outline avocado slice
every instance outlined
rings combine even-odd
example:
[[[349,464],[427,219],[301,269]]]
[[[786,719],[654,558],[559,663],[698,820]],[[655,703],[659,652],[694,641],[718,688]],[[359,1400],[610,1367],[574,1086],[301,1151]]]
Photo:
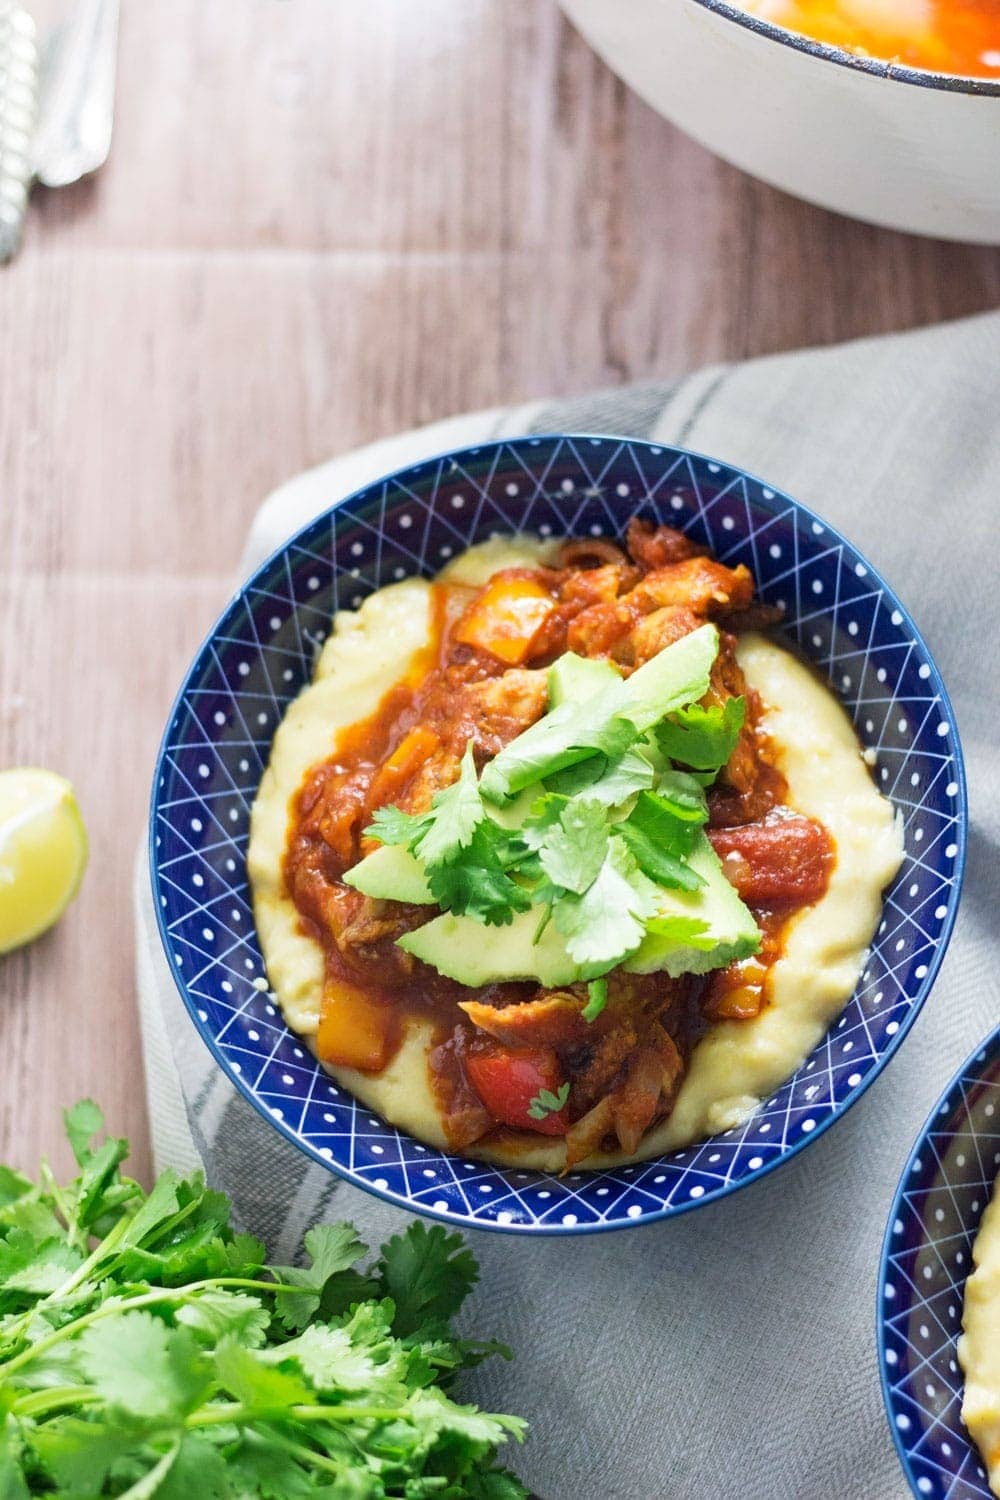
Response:
[[[552,921],[546,926],[538,944],[533,941],[545,911],[538,906],[517,915],[508,926],[489,927],[469,917],[445,913],[402,937],[398,945],[446,976],[471,987],[506,981],[533,979],[546,986],[564,985],[594,976],[568,956],[563,939]],[[722,865],[705,835],[700,832],[688,861],[706,883],[697,891],[661,890],[661,916],[680,919],[680,932],[694,922],[703,926],[689,942],[675,934],[649,934],[622,967],[634,973],[665,972],[673,977],[683,973],[713,971],[758,950],[761,935],[751,914],[725,876]]]
[[[570,984],[586,977],[585,972],[567,953],[564,940],[550,920],[537,944],[534,939],[544,915],[544,908],[535,907],[516,915],[507,926],[487,926],[471,918],[447,912],[400,938],[398,945],[444,975],[471,988],[506,980],[535,979],[547,988]]]
[[[586,701],[602,690],[621,682],[621,674],[608,662],[579,656],[570,651],[557,658],[550,668],[548,679],[548,708],[550,712],[566,702]]]
[[[343,881],[368,896],[378,899],[388,899],[420,905],[435,905],[421,862],[401,845],[381,845],[343,875]]]
[[[719,858],[705,834],[700,832],[686,861],[705,883],[697,892],[660,888],[660,916],[667,918],[695,919],[707,925],[692,944],[669,934],[648,933],[636,951],[623,965],[626,970],[637,973],[665,972],[674,977],[684,973],[702,973],[723,967],[758,950],[762,938],[753,916],[725,875]]]

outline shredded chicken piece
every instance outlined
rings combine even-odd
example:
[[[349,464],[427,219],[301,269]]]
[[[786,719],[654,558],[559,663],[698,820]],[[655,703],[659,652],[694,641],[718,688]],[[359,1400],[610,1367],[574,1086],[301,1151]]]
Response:
[[[541,717],[547,705],[547,674],[543,669],[508,669],[501,677],[469,684],[462,689],[456,705],[456,728],[452,729],[453,748],[456,736],[462,740],[462,750],[471,736],[477,751],[484,757],[491,757]]]
[[[565,1137],[567,1171],[596,1152],[604,1139],[614,1129],[614,1104],[611,1096],[605,1095],[580,1119],[569,1128]]]
[[[567,1046],[587,1042],[590,1028],[582,1016],[583,1001],[571,993],[560,991],[550,992],[540,991],[537,997],[530,1000],[501,1007],[476,1001],[463,1002],[460,1007],[475,1026],[507,1045]]]
[[[662,1093],[663,1060],[654,1049],[643,1049],[632,1053],[623,1085],[612,1094],[614,1128],[623,1151],[632,1155],[656,1114]]]
[[[638,667],[667,647],[691,632],[704,622],[701,617],[685,605],[665,605],[640,619],[616,648],[614,653],[617,660],[631,667]]]
[[[643,612],[669,605],[683,605],[707,618],[713,618],[737,609],[746,609],[752,602],[753,580],[749,570],[741,564],[731,569],[709,557],[694,557],[647,573],[630,593],[630,601]]]
[[[626,532],[626,545],[629,555],[643,570],[648,571],[682,561],[688,558],[706,554],[707,550],[676,529],[655,525],[649,521],[634,517],[629,523]]]

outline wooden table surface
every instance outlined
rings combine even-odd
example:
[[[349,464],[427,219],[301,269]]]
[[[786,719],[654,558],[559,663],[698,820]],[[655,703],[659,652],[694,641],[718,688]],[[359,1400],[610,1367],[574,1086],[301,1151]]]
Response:
[[[88,1092],[103,1101],[115,1130],[132,1136],[139,1173],[149,1164],[133,970],[132,880],[158,735],[184,666],[229,590],[246,529],[261,498],[286,476],[361,442],[468,408],[672,374],[701,364],[938,321],[1000,304],[1000,252],[919,240],[852,223],[771,191],[710,156],[650,111],[596,59],[548,0],[177,0],[125,9],[114,156],[96,180],[33,200],[22,257],[0,274],[0,765],[43,763],[74,779],[91,833],[91,862],[81,895],[57,930],[28,950],[0,959],[0,1158],[32,1166],[42,1150],[67,1163],[59,1138],[59,1109]]]

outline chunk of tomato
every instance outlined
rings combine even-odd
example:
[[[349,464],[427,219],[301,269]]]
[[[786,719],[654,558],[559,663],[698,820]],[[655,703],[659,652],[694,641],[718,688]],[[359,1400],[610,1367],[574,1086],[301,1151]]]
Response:
[[[566,1107],[537,1119],[528,1112],[531,1103],[543,1089],[556,1096],[564,1080],[557,1055],[552,1048],[510,1048],[495,1043],[466,1054],[465,1065],[469,1079],[489,1113],[502,1124],[547,1135],[563,1136],[570,1127]]]

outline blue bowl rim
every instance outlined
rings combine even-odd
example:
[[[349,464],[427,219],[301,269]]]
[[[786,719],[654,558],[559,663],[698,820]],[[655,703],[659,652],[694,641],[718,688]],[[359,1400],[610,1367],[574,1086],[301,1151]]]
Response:
[[[886,1223],[879,1263],[876,1288],[876,1335],[880,1383],[887,1420],[903,1472],[917,1500],[923,1500],[911,1465],[908,1451],[893,1420],[893,1404],[886,1364],[884,1293],[891,1250],[892,1229],[899,1212],[905,1184],[915,1163],[924,1147],[933,1122],[962,1078],[973,1070],[973,1066],[984,1051],[1000,1052],[1000,1023],[972,1049],[955,1072],[928,1113],[903,1166]]]
[[[170,950],[161,901],[155,842],[157,795],[171,728],[180,711],[194,670],[229,610],[297,539],[318,522],[376,487],[439,463],[478,457],[484,450],[507,447],[535,447],[554,442],[613,442],[646,448],[654,457],[666,452],[714,466],[732,478],[747,480],[770,493],[759,502],[776,513],[785,505],[856,555],[902,617],[930,668],[930,679],[948,723],[959,788],[956,817],[958,850],[947,914],[926,973],[904,1019],[871,1069],[844,1099],[813,1131],[759,1168],[694,1198],[633,1219],[570,1225],[471,1220],[468,1215],[415,1205],[405,1194],[389,1189],[377,1189],[371,1181],[327,1158],[264,1108],[242,1074],[234,1076],[174,965],[168,967],[192,1023],[227,1078],[266,1122],[317,1164],[374,1197],[416,1214],[458,1227],[496,1233],[565,1236],[609,1232],[653,1224],[714,1203],[759,1180],[791,1160],[840,1120],[888,1066],[915,1022],[933,986],[951,938],[963,887],[967,848],[968,809],[965,764],[956,716],[935,660],[910,613],[883,576],[842,533],[811,508],[739,465],[676,445],[608,433],[550,432],[491,439],[456,449],[446,449],[393,470],[343,496],[312,517],[270,552],[235,590],[199,644],[170,707],[155,762],[149,805],[148,853],[155,914],[164,953]]]
[[[940,91],[982,97],[1000,97],[1000,79],[922,69],[870,56],[855,54],[835,44],[820,41],[744,10],[727,0],[694,0],[703,8],[760,36],[816,58],[882,79]]]

